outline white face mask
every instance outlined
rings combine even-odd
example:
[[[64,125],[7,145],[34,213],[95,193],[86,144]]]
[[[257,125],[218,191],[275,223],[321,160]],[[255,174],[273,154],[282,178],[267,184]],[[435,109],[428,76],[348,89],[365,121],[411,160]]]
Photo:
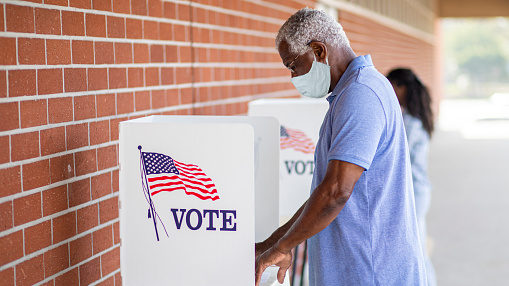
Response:
[[[321,63],[317,61],[315,56],[313,52],[314,60],[312,66],[309,72],[303,75],[291,78],[291,81],[297,90],[304,96],[315,98],[319,98],[323,97],[328,94],[328,91],[330,87],[331,76],[330,73],[330,67],[328,64],[328,58],[326,58],[326,64]]]

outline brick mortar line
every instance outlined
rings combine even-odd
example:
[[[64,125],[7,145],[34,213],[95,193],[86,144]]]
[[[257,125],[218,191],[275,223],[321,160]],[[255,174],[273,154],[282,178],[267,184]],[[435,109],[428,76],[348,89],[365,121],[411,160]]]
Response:
[[[7,37],[48,39],[59,40],[73,40],[90,41],[114,43],[150,44],[154,44],[176,46],[190,46],[192,44],[188,41],[161,40],[141,39],[119,38],[106,38],[90,36],[82,36],[60,35],[40,34],[32,33],[12,32],[0,31],[0,36]],[[250,46],[238,44],[239,45],[210,43],[193,43],[194,46],[198,47],[231,50],[266,53],[276,53],[276,47],[262,46]]]
[[[72,7],[28,2],[24,2],[5,0],[0,0],[0,3],[36,8],[44,8],[46,9],[51,8],[63,11],[82,12],[80,13],[87,14],[102,15],[107,16],[128,19],[126,18],[151,21],[162,23],[174,24],[186,26],[191,26],[191,22],[187,21],[179,20],[161,17],[157,17],[137,15],[115,13],[106,11],[89,9],[76,8]],[[234,28],[225,26],[202,23],[193,24],[193,26],[200,28],[204,28],[221,31],[224,31],[241,34],[249,33],[257,36],[271,38],[275,36],[271,33],[257,30],[252,30],[240,28]],[[259,22],[265,22],[264,20]]]
[[[86,20],[86,13],[83,13],[83,20],[84,34],[87,35]],[[90,0],[91,8],[92,9],[95,11],[97,11],[97,9],[93,9],[93,2],[94,1]],[[111,6],[112,4],[112,10],[113,8],[113,4],[111,0],[110,1]],[[126,27],[125,23],[126,21],[124,17],[124,19],[124,27]],[[106,35],[107,33],[107,26],[106,28]],[[107,19],[105,19],[105,22],[107,22]],[[35,21],[35,16],[34,18],[34,23]],[[126,34],[125,28],[124,31]],[[34,31],[36,31],[35,28]],[[34,11],[35,13],[35,8]],[[45,2],[44,0],[43,2]],[[101,11],[100,9],[99,11]],[[61,11],[60,12],[61,14]]]
[[[291,89],[289,90],[285,90],[266,93],[249,95],[240,97],[236,97],[211,101],[201,102],[195,103],[194,107],[202,107],[213,106],[223,104],[229,104],[249,101],[262,98],[283,97],[288,96],[299,95],[295,89]]]
[[[85,264],[92,260],[105,254],[110,251],[114,250],[115,248],[120,247],[120,242],[119,244],[115,244],[111,247],[86,259],[83,261],[67,268],[61,271],[34,284],[32,285],[35,286],[42,285],[54,279],[70,270]],[[112,272],[113,275],[121,271],[118,269]],[[78,270],[78,279],[79,277],[79,268]],[[102,280],[102,277],[100,280],[96,280],[98,281]],[[95,284],[89,284],[92,285],[97,285]]]
[[[94,282],[88,285],[92,286],[97,285],[102,282],[110,278],[111,277],[115,277],[113,276],[117,274],[118,273],[120,273],[120,268],[111,273]],[[37,284],[35,286],[39,285],[41,284]],[[119,245],[120,247],[120,244]]]
[[[119,217],[114,219],[100,225],[94,227],[88,230],[81,233],[75,235],[60,242],[51,245],[31,253],[1,266],[0,267],[0,272],[4,270],[17,265],[23,262],[42,254],[47,251],[53,249],[70,242],[85,236],[105,227],[110,226],[119,221]],[[99,255],[99,253],[95,255]]]
[[[80,286],[81,280],[79,268],[79,265],[77,269],[78,277],[78,286]],[[51,286],[54,286],[55,282],[56,281],[53,281],[53,285]],[[55,278],[57,277],[53,278],[53,279],[57,279]],[[67,267],[66,271],[68,269]],[[66,272],[62,273],[63,274]]]
[[[153,113],[183,109],[192,107],[190,103],[183,105],[179,105],[155,109],[151,109],[118,115],[108,116],[103,117],[86,119],[77,121],[72,121],[38,126],[12,130],[10,131],[0,132],[0,136],[14,135],[24,133],[41,131],[53,128],[62,127],[79,124],[90,123],[133,116],[146,115]],[[86,146],[70,150],[68,150],[52,154],[18,161],[0,164],[0,169],[3,169],[47,159],[70,154],[109,146],[118,144],[119,140],[113,140],[104,143]],[[259,95],[263,97],[263,96],[272,94],[274,92],[265,93],[248,95],[247,97],[251,97]],[[199,102],[196,104],[205,103],[219,102],[218,104],[226,99],[220,99],[213,101]],[[233,97],[233,99],[240,98],[242,97]],[[278,93],[282,91],[274,91]]]
[[[86,179],[90,179],[94,176],[103,174],[114,171],[119,170],[119,166],[117,164],[116,166],[98,171],[78,176],[43,186],[26,191],[10,195],[0,198],[0,204],[6,202],[38,193],[42,193],[44,191],[71,183],[81,180]],[[27,222],[27,223],[20,225],[4,231],[0,233],[3,237],[5,231],[11,233],[17,230],[12,230],[13,228],[17,228],[21,226],[32,226],[31,222]],[[40,218],[40,219],[51,216],[50,214],[49,216],[45,216]]]
[[[115,101],[115,116],[118,116],[118,93],[114,93]],[[110,123],[110,125],[110,138],[111,136],[112,127]],[[133,98],[134,103],[135,102],[135,98]]]
[[[6,86],[6,95],[8,98],[9,94],[9,72],[5,72],[6,80],[5,84]],[[20,107],[18,105],[18,116],[20,116],[19,111]],[[19,126],[20,128],[20,123],[18,124]]]
[[[63,127],[71,125],[87,123],[93,123],[106,120],[111,120],[123,118],[127,118],[131,116],[148,115],[152,113],[179,110],[181,109],[190,108],[192,104],[186,104],[184,105],[178,105],[172,106],[156,109],[151,109],[116,115],[102,117],[77,121],[71,121],[59,123],[49,124],[32,127],[21,129],[9,130],[11,131],[0,132],[0,136],[14,135],[18,134],[38,131],[45,130],[58,127]],[[81,150],[89,150],[86,148],[92,146],[79,147],[81,148],[72,149],[73,152],[78,152]],[[0,169],[2,169],[6,166],[11,167],[7,164],[18,162],[20,161],[11,162],[0,164]],[[24,162],[32,162],[33,157],[29,159],[20,160]],[[102,143],[93,146],[97,146],[108,143]],[[118,140],[112,140],[111,142],[118,142]]]
[[[15,51],[16,61],[16,65],[19,65],[19,41],[20,40],[16,39],[15,44]],[[35,25],[35,11],[33,12],[34,16],[34,27]],[[7,31],[7,27],[5,25],[4,30],[5,31]],[[4,21],[7,22],[6,18]],[[36,31],[34,28],[34,32]]]
[[[2,4],[4,3],[0,3],[1,4],[3,5],[3,19],[2,24],[4,28],[4,30],[7,30],[7,26],[6,23],[7,25],[6,14],[6,6]]]
[[[70,253],[71,253],[70,243],[67,244],[68,257],[67,256],[68,265],[71,265],[71,257]],[[44,268],[44,276],[46,275],[46,271]],[[44,265],[44,261],[43,259],[43,263]],[[92,253],[93,255],[93,250]],[[43,280],[45,279],[44,277]],[[66,269],[68,269],[67,267]],[[44,259],[44,256],[43,257]],[[79,278],[79,275],[78,276]]]
[[[192,104],[187,104],[185,105],[181,105],[168,107],[157,109],[152,109],[125,114],[84,120],[64,123],[51,124],[35,127],[31,127],[23,129],[19,129],[17,133],[7,134],[12,135],[23,133],[33,132],[70,125],[96,122],[134,116],[155,114],[161,112],[183,109],[192,107]],[[113,140],[105,143],[82,147],[48,155],[12,162],[0,164],[0,170],[23,165],[57,157],[95,149],[117,145],[120,140]],[[210,106],[228,103],[242,102],[245,99],[255,98],[272,97],[275,93],[277,97],[280,94],[295,93],[295,90],[283,90],[272,92],[248,95],[246,96],[200,102],[195,103],[196,107]],[[0,133],[0,136],[5,136],[7,132]],[[8,196],[0,199],[0,203],[5,198],[10,197]]]
[[[283,20],[276,18],[269,17],[257,14],[251,14],[247,12],[228,9],[216,6],[192,2],[190,3],[186,1],[172,0],[174,1],[162,1],[165,2],[187,5],[194,7],[201,8],[206,10],[219,12],[225,14],[251,19],[252,18],[258,21],[265,22],[277,25],[281,25],[285,22]],[[259,2],[252,2],[261,6]],[[257,20],[259,19],[265,19],[263,20]]]
[[[51,154],[17,161],[0,164],[0,170],[14,167],[32,163],[40,161],[54,158],[58,157],[72,154],[84,151],[88,151],[105,147],[115,146],[120,142],[117,140],[113,140],[107,142],[94,145],[90,145],[74,149]],[[25,133],[32,132],[39,132],[44,129],[36,131],[28,131]],[[54,126],[47,128],[47,129],[54,128]],[[2,199],[0,197],[0,202]],[[58,127],[60,126],[55,126]]]
[[[180,83],[182,84],[160,85],[128,88],[106,89],[90,91],[70,92],[66,92],[43,95],[36,95],[0,98],[0,103],[17,102],[33,100],[47,99],[69,97],[76,97],[94,94],[96,95],[142,91],[148,91],[166,89],[184,89],[193,87],[192,83]],[[234,80],[217,81],[199,82],[194,84],[194,87],[206,87],[229,86],[268,84],[276,83],[289,82],[289,76],[280,77],[263,77],[246,79]],[[13,133],[9,131],[0,131],[0,136]]]
[[[314,4],[312,1],[312,0],[311,1],[307,0],[294,0],[294,2],[296,2],[302,5],[307,5]]]
[[[13,267],[13,272],[14,278],[14,280],[17,274],[16,269],[16,267]],[[44,260],[43,262],[43,267],[44,265]],[[14,281],[15,283],[17,282],[15,281]]]
[[[169,18],[163,17],[165,16],[158,17],[146,15],[140,15],[134,14],[118,13],[110,11],[98,10],[92,8],[88,9],[68,6],[64,6],[29,2],[30,3],[19,3],[19,1],[13,0],[0,0],[0,3],[37,8],[55,9],[62,11],[80,12],[85,14],[92,14],[116,17],[122,17],[143,20],[161,22],[165,22],[189,26],[189,21]],[[254,19],[261,22],[265,22],[271,24],[278,24],[282,25],[284,21],[280,19],[266,16],[249,14],[248,12],[227,9],[216,6],[207,5],[198,3],[194,3],[190,5],[190,3],[185,1],[162,1],[165,2],[170,2],[178,4],[182,4],[213,11],[249,19]],[[246,1],[257,4],[261,6],[265,6],[256,1]],[[268,3],[271,5],[276,5],[278,4]],[[239,15],[240,12],[243,16]]]
[[[69,40],[94,41],[98,42],[121,43],[127,43],[156,44],[163,44],[175,46],[190,46],[190,43],[185,41],[163,40],[145,39],[123,38],[112,38],[92,36],[84,36],[66,35],[44,34],[30,33],[7,31],[0,31],[0,36],[6,37],[29,38],[33,39],[35,38],[40,39],[63,40]]]
[[[89,64],[47,65],[6,65],[0,66],[0,70],[7,70],[36,69],[38,70],[47,69],[82,68],[129,68],[162,67],[194,67],[199,68],[208,67],[231,68],[271,68],[275,69],[278,68],[282,69],[283,67],[282,62],[174,62],[168,63],[134,63],[112,64]]]
[[[192,26],[191,24],[190,27],[202,28],[207,29],[221,31],[234,33],[238,34],[242,34],[249,33],[250,36],[254,36],[264,38],[275,39],[275,33],[262,31],[253,29],[238,28],[225,26],[216,25],[204,23],[196,22],[192,22]]]
[[[262,0],[243,0],[243,1],[252,3],[267,7],[268,8],[274,9],[278,10],[282,12],[286,12],[292,14],[296,12],[298,10],[293,8],[281,5],[276,4],[271,2],[267,2]]]
[[[0,132],[0,136],[14,135],[23,133],[39,131],[59,127],[64,127],[70,125],[99,122],[100,121],[116,119],[134,116],[147,115],[162,112],[179,110],[193,107],[192,104],[183,104],[179,105],[171,106],[157,109],[151,109],[118,115],[108,116],[97,118],[81,120],[82,121],[72,121],[38,126],[12,130],[3,132]],[[19,165],[20,164],[12,164],[18,162],[22,162],[29,163],[37,161],[35,158],[25,159],[25,160],[0,164],[0,169],[2,169]],[[269,96],[274,93],[279,93],[283,91],[275,91],[266,93],[252,94],[243,97],[258,97]],[[195,103],[198,104],[205,103],[215,105],[214,103],[219,104],[226,99],[220,99],[218,100],[214,100]],[[75,152],[90,150],[92,146],[88,146],[82,147],[72,150]],[[118,142],[118,140],[113,140],[108,142],[95,145],[94,146],[111,146],[107,143]],[[233,97],[232,99],[239,98],[241,97]]]
[[[23,255],[22,257],[26,256],[26,246],[25,233],[25,229],[22,229],[21,232],[23,233],[21,233],[23,237],[22,239],[23,243],[22,247]]]
[[[51,226],[50,225],[51,229],[51,232],[50,230],[51,234],[51,244],[54,240],[54,234],[52,230],[53,230],[53,225],[54,227],[53,222],[53,221],[51,218],[50,222]],[[23,237],[24,239],[24,234]]]
[[[12,138],[10,135],[8,139],[9,139],[9,162],[13,161],[12,160]]]
[[[0,203],[2,203],[26,196],[52,188],[84,179],[89,178],[95,175],[100,175],[118,169],[118,164],[117,166],[110,168],[79,176],[77,176],[51,184],[30,190],[0,198]],[[296,95],[296,91],[292,89],[291,90],[287,90],[265,93],[248,95],[246,96],[223,99],[212,101],[201,102],[195,103],[194,107],[202,107],[213,106],[223,104],[229,104],[249,101],[254,99]],[[92,146],[89,146],[45,156],[28,159],[21,161],[7,163],[0,165],[0,169],[3,169],[18,166],[24,164],[31,163],[56,157],[99,148],[118,145],[119,140],[112,141]],[[190,108],[192,104],[188,104],[188,108]],[[154,114],[158,112],[153,110]]]

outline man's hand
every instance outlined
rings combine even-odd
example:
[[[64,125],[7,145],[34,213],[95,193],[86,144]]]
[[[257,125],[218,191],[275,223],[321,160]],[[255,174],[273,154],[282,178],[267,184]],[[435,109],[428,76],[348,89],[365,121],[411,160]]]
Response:
[[[292,252],[279,250],[275,245],[269,249],[258,256],[256,260],[255,271],[255,286],[259,285],[262,275],[266,268],[272,265],[280,266],[280,268],[277,274],[277,279],[281,285],[284,281],[287,270],[291,267],[292,263]]]
[[[267,245],[266,241],[263,242],[255,243],[255,260],[270,247]]]
[[[260,254],[264,253],[267,249],[266,248],[263,244],[263,242],[257,242],[259,243],[255,243],[255,260],[259,258],[257,257],[261,255]]]

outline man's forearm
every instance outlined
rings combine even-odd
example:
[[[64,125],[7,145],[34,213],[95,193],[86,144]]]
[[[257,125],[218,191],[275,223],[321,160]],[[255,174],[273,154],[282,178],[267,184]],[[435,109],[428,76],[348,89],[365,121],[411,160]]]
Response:
[[[273,234],[263,242],[261,243],[263,244],[265,248],[267,248],[273,245],[286,234],[291,227],[299,217],[301,214],[304,208],[307,203],[307,201],[303,203],[303,204],[293,216],[290,220],[273,232]]]
[[[324,194],[323,186],[319,186],[313,193],[301,210],[300,214],[280,238],[277,242],[277,248],[283,251],[288,251],[327,227],[337,216],[343,208],[349,197],[343,197],[339,199],[336,199]]]
[[[299,244],[303,241],[313,236],[328,226],[339,214],[348,200],[352,192],[357,181],[364,170],[362,167],[350,163],[334,160],[330,160],[328,166],[327,171],[323,180],[319,186],[314,190],[297,219],[278,241],[275,246],[281,251],[288,251]]]

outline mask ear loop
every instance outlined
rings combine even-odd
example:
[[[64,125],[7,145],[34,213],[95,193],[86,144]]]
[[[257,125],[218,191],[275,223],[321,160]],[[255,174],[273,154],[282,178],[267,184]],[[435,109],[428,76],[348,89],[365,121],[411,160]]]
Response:
[[[328,54],[326,57],[326,63],[329,67],[328,56]],[[316,58],[316,56],[314,52],[313,51],[314,61],[317,61],[318,62]]]

